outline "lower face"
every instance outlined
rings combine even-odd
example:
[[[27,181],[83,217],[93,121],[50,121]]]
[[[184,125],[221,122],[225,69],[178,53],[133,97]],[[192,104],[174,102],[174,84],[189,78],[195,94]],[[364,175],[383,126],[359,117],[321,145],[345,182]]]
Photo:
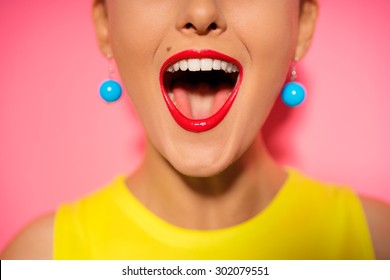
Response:
[[[107,5],[109,24],[110,44],[123,82],[144,127],[148,138],[152,145],[176,170],[185,175],[197,177],[206,177],[220,173],[240,157],[254,141],[284,83],[289,66],[294,54],[297,32],[299,5],[298,1],[266,1],[242,0],[238,6],[237,1],[223,0],[206,1],[158,0],[145,1],[131,0],[108,0]]]

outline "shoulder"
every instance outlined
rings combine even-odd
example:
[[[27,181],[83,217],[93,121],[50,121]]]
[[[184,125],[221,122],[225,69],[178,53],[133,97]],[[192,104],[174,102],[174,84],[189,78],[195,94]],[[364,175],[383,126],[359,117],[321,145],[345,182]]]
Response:
[[[360,197],[362,204],[367,220],[375,252],[377,259],[390,259],[390,205],[380,201],[370,198],[364,197]]]
[[[0,259],[53,259],[53,238],[54,220],[55,214],[53,213],[48,215],[41,217],[35,220],[29,224],[12,240],[1,254]]]

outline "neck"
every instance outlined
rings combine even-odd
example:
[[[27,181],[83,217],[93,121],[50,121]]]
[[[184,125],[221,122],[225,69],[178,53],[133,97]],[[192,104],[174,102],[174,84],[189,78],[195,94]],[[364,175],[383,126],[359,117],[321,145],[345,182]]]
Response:
[[[136,173],[127,180],[130,191],[151,211],[161,218],[179,227],[203,230],[218,229],[235,225],[251,218],[263,210],[270,202],[283,184],[287,175],[270,157],[260,136],[245,153],[228,168],[219,174],[205,178],[198,178],[186,176],[178,172],[156,152],[149,143],[146,149],[145,159]]]

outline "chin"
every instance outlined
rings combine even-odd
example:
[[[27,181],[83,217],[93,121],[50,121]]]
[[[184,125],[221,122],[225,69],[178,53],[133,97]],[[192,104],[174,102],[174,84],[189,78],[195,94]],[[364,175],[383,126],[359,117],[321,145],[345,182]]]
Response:
[[[186,147],[181,147],[180,152],[177,146],[175,147],[176,151],[167,153],[165,158],[176,171],[186,176],[193,177],[201,177],[199,178],[211,177],[220,174],[234,162],[236,157],[234,151],[228,149],[224,149],[220,146],[211,148],[213,147],[204,148],[208,145],[200,146],[189,145],[193,147],[189,148],[186,144]]]
[[[227,168],[228,164],[227,165],[223,165],[218,163],[200,162],[192,163],[193,162],[188,163],[184,161],[182,161],[177,164],[173,163],[171,163],[171,164],[175,170],[181,174],[189,177],[202,178],[206,178],[215,176],[221,173]]]

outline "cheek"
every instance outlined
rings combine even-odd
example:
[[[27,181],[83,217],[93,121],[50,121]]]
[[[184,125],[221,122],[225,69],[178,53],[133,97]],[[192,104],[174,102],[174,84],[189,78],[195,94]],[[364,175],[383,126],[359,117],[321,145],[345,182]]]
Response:
[[[253,67],[258,66],[262,68],[266,65],[271,67],[275,64],[289,60],[291,60],[294,52],[297,38],[298,16],[299,7],[296,1],[260,1],[260,3],[255,5],[253,4],[249,7],[241,5],[243,15],[245,10],[247,16],[235,19],[236,25],[236,32],[247,49],[249,53]]]
[[[132,3],[136,1],[128,1],[127,3],[120,5],[120,3],[125,1],[112,1],[113,4],[109,6],[109,25],[110,43],[114,57],[116,60],[120,69],[126,74],[126,71],[133,70],[133,74],[137,74],[137,72],[142,72],[142,68],[146,65],[150,65],[153,58],[151,54],[158,45],[158,41],[161,36],[161,31],[153,25],[154,28],[149,28],[151,18],[153,18],[153,10],[149,11],[140,4],[136,5]]]
[[[250,57],[249,72],[257,76],[252,78],[259,82],[265,90],[274,92],[284,81],[287,70],[294,56],[298,30],[298,1],[272,1],[272,4],[263,4],[268,7],[261,7],[261,3],[257,9],[248,9],[249,13],[245,20],[238,23],[239,34],[249,53]]]
[[[160,4],[156,1],[117,0],[108,2],[110,43],[115,60],[123,83],[142,122],[145,124],[151,121],[156,114],[151,114],[144,108],[148,108],[151,104],[163,103],[158,99],[162,96],[152,93],[159,92],[158,69],[155,59],[156,50],[160,47],[161,40],[166,32],[165,29],[168,25],[168,18],[160,16],[164,11],[169,10],[169,6]]]
[[[235,32],[248,51],[249,56],[242,89],[242,95],[240,96],[242,108],[246,108],[246,112],[242,115],[246,120],[249,125],[249,131],[257,131],[264,123],[285,81],[289,66],[294,56],[297,33],[298,19],[298,4],[294,1],[264,1],[264,4],[259,3],[256,9],[243,6],[240,6],[247,11],[247,16],[240,20],[236,17]]]
[[[173,1],[150,0],[146,1],[132,0],[117,0],[115,1],[109,1],[108,10],[109,24],[110,42],[113,49],[114,55],[120,56],[124,56],[129,63],[132,61],[141,61],[145,64],[149,63],[154,59],[153,55],[159,46],[162,38],[169,27],[172,20],[172,16],[168,16],[172,10]]]

